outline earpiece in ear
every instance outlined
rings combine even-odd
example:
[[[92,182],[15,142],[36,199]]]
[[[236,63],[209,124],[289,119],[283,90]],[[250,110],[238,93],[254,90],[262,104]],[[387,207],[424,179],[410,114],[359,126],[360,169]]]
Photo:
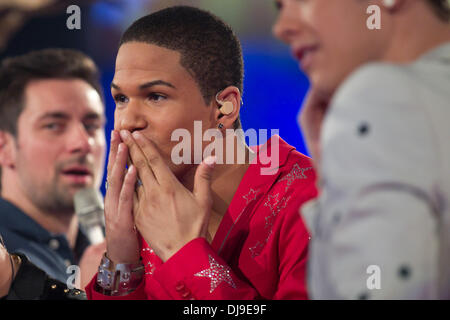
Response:
[[[234,108],[232,103],[228,101],[226,102],[224,102],[219,110],[224,115],[228,115],[232,113]]]
[[[217,103],[222,106],[219,109],[220,112],[224,115],[228,115],[232,113],[234,109],[234,107],[232,103],[228,101],[223,102],[218,99],[218,95],[223,91],[217,93],[215,98]]]

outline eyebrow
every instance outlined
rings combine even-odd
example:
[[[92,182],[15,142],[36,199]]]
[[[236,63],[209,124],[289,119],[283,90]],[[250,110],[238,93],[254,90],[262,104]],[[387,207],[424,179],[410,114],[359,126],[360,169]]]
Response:
[[[154,80],[156,81],[147,82],[139,86],[139,89],[142,90],[155,86],[160,85],[167,86],[171,88],[176,89],[176,87],[172,84],[168,82],[161,80]],[[117,85],[112,82],[111,84],[111,88],[118,90],[121,90],[121,88]]]
[[[59,119],[68,119],[71,117],[67,114],[62,112],[48,112],[39,117],[38,121],[44,120],[48,118]]]
[[[83,117],[83,120],[99,120],[103,122],[104,123],[106,123],[106,116],[104,114],[100,114],[93,112],[91,112],[87,114]]]
[[[38,121],[42,121],[46,119],[56,119],[67,120],[71,118],[70,115],[67,114],[63,112],[55,111],[57,112],[49,112],[45,113],[40,117],[39,117]],[[106,117],[104,115],[93,112],[91,112],[83,116],[83,120],[94,120],[99,119],[102,121],[106,121]]]

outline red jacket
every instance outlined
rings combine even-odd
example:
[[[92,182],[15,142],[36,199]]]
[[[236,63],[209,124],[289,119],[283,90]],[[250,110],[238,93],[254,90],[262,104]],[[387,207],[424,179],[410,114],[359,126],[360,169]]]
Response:
[[[300,205],[318,195],[315,185],[315,173],[309,158],[299,153],[277,136],[273,136],[266,144],[268,151],[275,138],[279,144],[279,171],[272,175],[261,175],[262,164],[255,159],[246,172],[219,227],[211,244],[203,238],[197,238],[188,243],[163,264],[143,240],[141,255],[146,271],[144,280],[137,290],[126,296],[116,297],[104,296],[94,290],[96,276],[85,289],[89,299],[224,299],[228,300],[245,299],[307,299],[306,278],[307,254],[309,235],[299,213]]]

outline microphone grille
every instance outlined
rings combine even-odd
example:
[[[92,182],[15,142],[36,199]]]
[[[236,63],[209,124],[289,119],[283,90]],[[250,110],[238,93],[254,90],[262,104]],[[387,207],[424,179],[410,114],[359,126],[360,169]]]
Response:
[[[102,195],[99,190],[90,187],[88,188],[82,189],[77,192],[74,197],[74,204],[76,213],[81,227],[82,228],[93,245],[102,242],[104,239],[104,232],[103,228],[105,224],[104,217],[104,207]]]
[[[100,191],[94,188],[89,187],[80,190],[75,194],[74,198],[74,202],[75,212],[79,215],[89,214],[89,213],[100,210],[103,211],[104,207],[102,193],[101,195]]]

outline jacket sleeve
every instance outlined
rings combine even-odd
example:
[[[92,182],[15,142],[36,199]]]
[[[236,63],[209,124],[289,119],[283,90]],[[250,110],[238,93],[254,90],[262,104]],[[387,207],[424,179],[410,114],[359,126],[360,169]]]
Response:
[[[187,244],[168,260],[164,263],[158,266],[150,277],[146,278],[136,290],[125,296],[109,296],[101,294],[95,290],[95,283],[97,276],[93,278],[86,288],[88,299],[99,300],[142,300],[146,299],[183,300],[195,299],[204,300],[212,299],[219,300],[234,300],[245,299],[249,300],[257,298],[257,291],[245,282],[239,279],[236,275],[214,251],[209,244],[204,238],[197,238]],[[145,287],[148,286],[147,293]]]
[[[193,299],[206,300],[210,299],[219,300],[249,300],[256,299],[258,295],[255,289],[246,282],[240,279],[233,271],[214,251],[204,238],[197,238],[188,243],[173,256],[155,270],[153,277],[167,293],[173,299]]]
[[[140,285],[132,292],[127,295],[121,296],[111,296],[105,295],[100,293],[95,290],[97,277],[97,273],[90,282],[85,288],[86,293],[88,300],[146,300],[147,298],[145,291],[145,280],[143,279]]]

